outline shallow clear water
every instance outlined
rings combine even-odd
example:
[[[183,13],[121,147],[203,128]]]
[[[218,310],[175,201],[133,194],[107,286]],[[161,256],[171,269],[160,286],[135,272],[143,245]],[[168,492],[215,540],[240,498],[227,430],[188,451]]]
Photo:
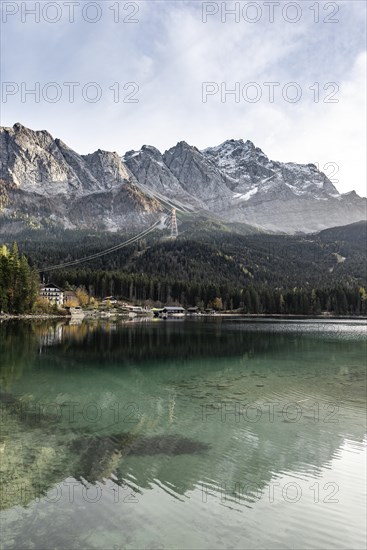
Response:
[[[211,318],[207,320],[114,323],[3,322],[0,326],[1,429],[1,506],[2,548],[62,549],[179,548],[297,549],[366,548],[366,330],[364,321],[285,321]]]

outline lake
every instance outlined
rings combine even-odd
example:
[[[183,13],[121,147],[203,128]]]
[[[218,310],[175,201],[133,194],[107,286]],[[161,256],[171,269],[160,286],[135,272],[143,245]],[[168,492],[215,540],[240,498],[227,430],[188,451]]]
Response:
[[[65,321],[4,321],[0,325],[1,403],[1,508],[2,548],[7,549],[307,549],[361,549],[366,547],[366,326],[364,320],[280,320],[213,317],[209,319],[143,321],[123,323],[94,321],[75,324]]]

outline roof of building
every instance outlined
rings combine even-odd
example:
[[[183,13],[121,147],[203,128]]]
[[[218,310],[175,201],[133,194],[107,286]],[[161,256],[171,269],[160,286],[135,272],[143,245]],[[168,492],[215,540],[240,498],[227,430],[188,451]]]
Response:
[[[43,284],[41,285],[41,289],[52,288],[61,292],[63,292],[63,290],[61,288],[56,285],[52,283],[46,283],[48,284]]]

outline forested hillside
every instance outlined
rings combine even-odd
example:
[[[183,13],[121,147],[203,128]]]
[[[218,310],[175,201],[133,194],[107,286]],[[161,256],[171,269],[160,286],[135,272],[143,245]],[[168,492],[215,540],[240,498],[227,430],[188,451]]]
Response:
[[[100,297],[113,294],[131,300],[180,303],[184,305],[212,306],[216,300],[217,308],[232,309],[241,308],[250,313],[319,313],[323,311],[357,314],[366,312],[366,254],[363,244],[366,222],[324,231],[318,234],[294,236],[240,233],[241,228],[228,227],[218,223],[201,221],[195,225],[187,223],[181,235],[175,240],[168,239],[161,230],[135,244],[88,262],[44,273],[45,278],[64,287],[84,285],[90,294]],[[56,265],[96,253],[124,241],[129,235],[103,233],[93,234],[60,230],[51,237],[36,231],[18,236],[19,248],[40,268]]]

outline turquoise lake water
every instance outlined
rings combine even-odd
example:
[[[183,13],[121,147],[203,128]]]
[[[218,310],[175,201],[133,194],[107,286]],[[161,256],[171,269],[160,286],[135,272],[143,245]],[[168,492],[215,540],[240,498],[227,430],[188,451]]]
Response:
[[[0,448],[2,549],[250,549],[361,549],[366,547],[366,321],[276,320],[214,317],[210,319],[116,323],[108,322],[4,322],[0,324],[1,432]]]

